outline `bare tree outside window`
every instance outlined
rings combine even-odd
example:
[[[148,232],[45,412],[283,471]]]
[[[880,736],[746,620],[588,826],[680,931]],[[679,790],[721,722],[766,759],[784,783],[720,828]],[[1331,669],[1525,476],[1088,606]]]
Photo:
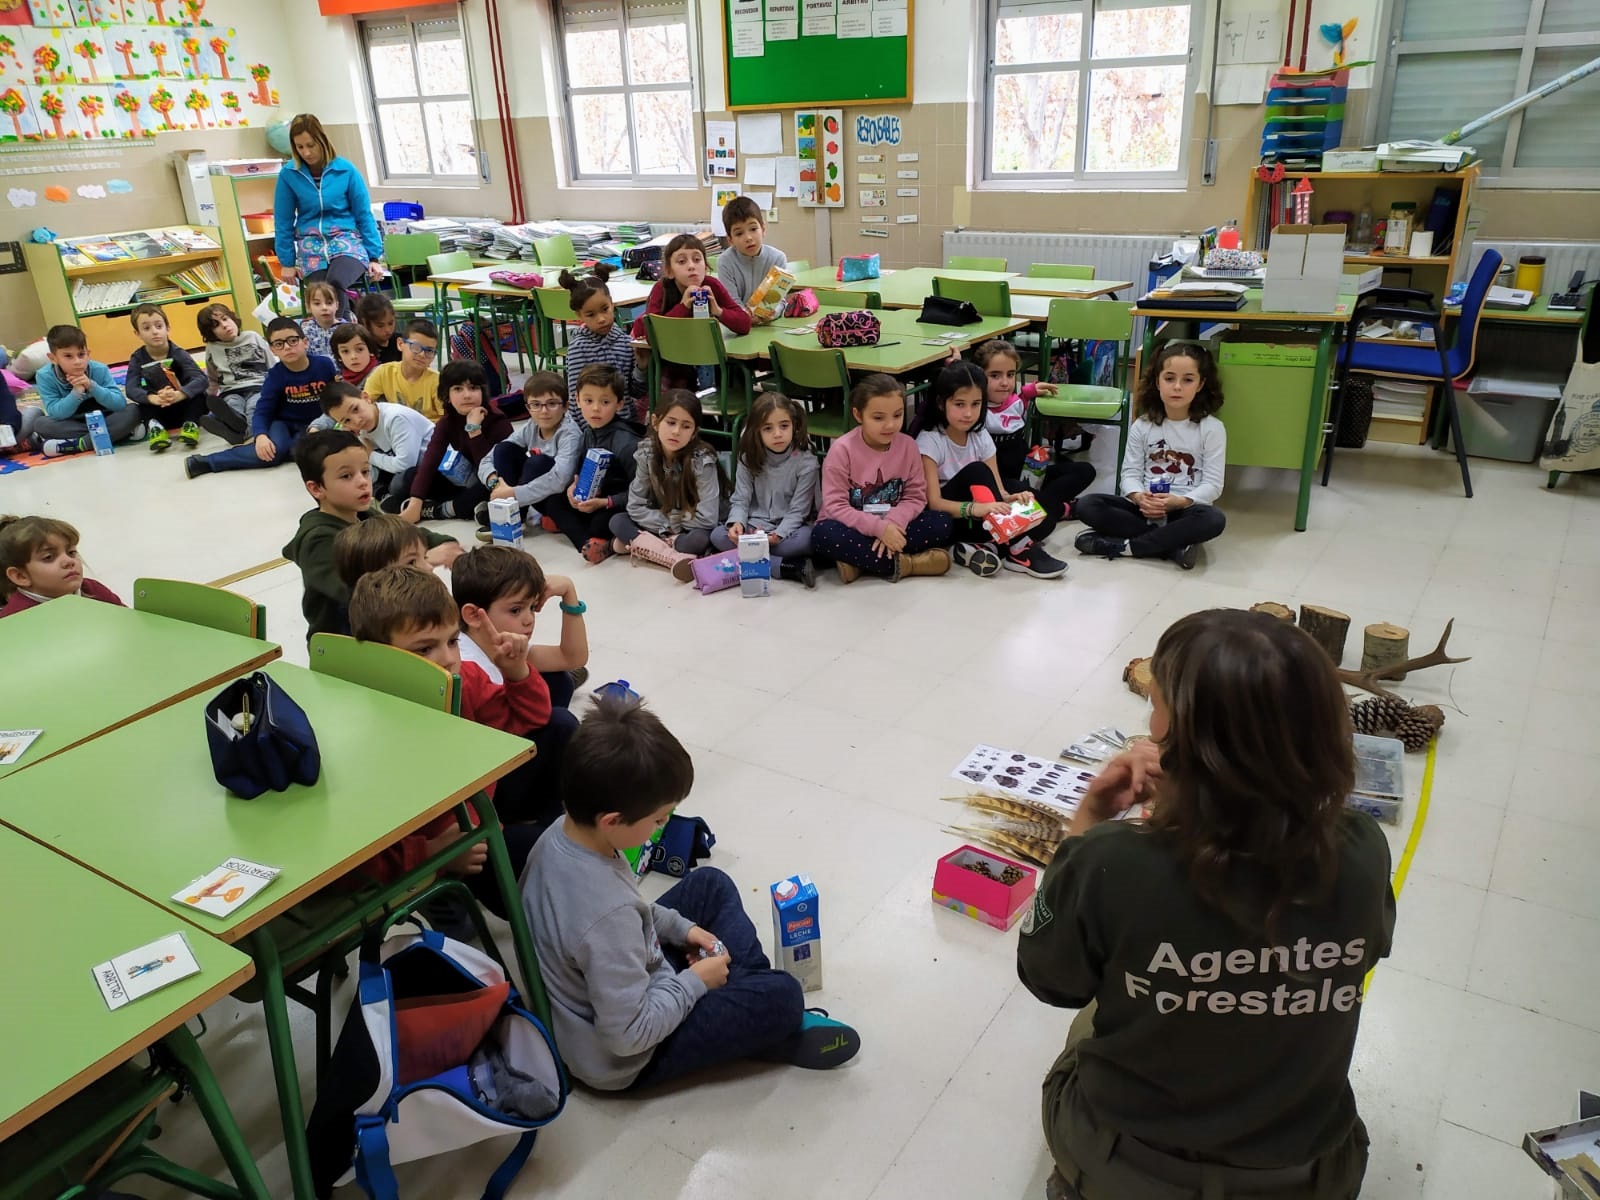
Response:
[[[466,46],[456,10],[439,9],[358,22],[384,180],[465,183],[482,178]]]

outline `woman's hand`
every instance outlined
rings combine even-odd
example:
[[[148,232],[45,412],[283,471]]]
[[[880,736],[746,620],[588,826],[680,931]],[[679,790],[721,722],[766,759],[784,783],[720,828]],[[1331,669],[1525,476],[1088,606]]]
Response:
[[[375,261],[370,261],[367,265],[367,274],[369,279],[374,282],[381,281],[385,276],[386,272],[381,262]]]
[[[297,283],[300,279],[303,273],[298,267],[280,267],[279,275],[281,282],[292,285]]]
[[[1074,817],[1068,835],[1078,834],[1138,804],[1143,803],[1153,796],[1156,782],[1161,778],[1160,749],[1154,741],[1144,739],[1131,744],[1129,748],[1109,761],[1089,787]]]

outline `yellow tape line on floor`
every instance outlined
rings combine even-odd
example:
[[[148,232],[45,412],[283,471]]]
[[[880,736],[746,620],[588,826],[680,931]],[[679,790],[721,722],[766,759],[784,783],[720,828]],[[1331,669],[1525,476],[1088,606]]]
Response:
[[[1392,888],[1397,901],[1401,893],[1405,882],[1428,815],[1436,760],[1437,738],[1429,742],[1423,777],[1415,819],[1392,880]],[[1363,997],[1369,992],[1376,965],[1366,976],[1363,986]]]

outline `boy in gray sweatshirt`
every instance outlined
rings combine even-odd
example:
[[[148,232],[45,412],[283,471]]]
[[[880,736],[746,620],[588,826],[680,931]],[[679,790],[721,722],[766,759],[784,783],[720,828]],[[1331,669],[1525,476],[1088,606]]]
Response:
[[[561,786],[565,817],[540,836],[522,876],[522,899],[552,1009],[554,1034],[570,1074],[594,1089],[609,1092],[651,1086],[727,1062],[753,1058],[822,1070],[843,1064],[860,1049],[854,1029],[805,1009],[801,986],[795,978],[771,968],[733,880],[716,868],[698,867],[654,903],[644,900],[622,850],[641,845],[666,822],[693,786],[693,764],[681,743],[640,702],[606,697],[597,700],[566,749]]]

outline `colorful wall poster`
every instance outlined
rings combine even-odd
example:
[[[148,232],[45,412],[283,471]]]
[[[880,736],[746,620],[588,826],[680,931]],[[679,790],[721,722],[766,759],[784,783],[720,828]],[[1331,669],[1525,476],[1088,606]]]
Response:
[[[843,118],[841,109],[799,110],[794,114],[797,152],[800,170],[797,200],[802,207],[843,208],[845,203],[844,188]]]

